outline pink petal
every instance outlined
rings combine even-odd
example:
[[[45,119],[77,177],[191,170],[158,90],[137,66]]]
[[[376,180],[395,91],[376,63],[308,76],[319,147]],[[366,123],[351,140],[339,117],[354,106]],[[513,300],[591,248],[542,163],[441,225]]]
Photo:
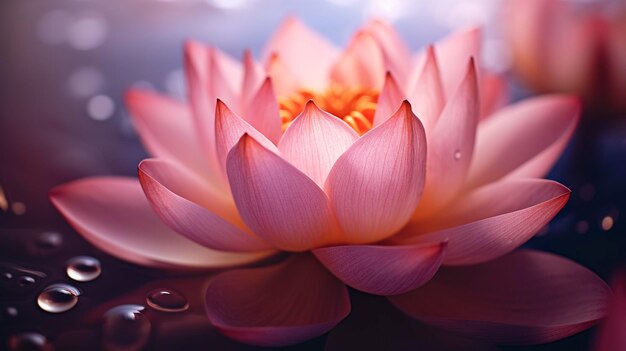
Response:
[[[377,108],[374,117],[374,126],[378,126],[390,118],[398,109],[406,98],[405,94],[399,87],[391,73],[388,72],[385,78],[385,82],[377,102]]]
[[[405,293],[426,283],[433,277],[442,263],[445,243],[432,245],[383,246],[371,245],[351,245],[320,248],[313,251],[316,257],[337,277],[346,284],[358,290],[377,295],[393,295]]]
[[[351,243],[369,243],[384,239],[404,226],[411,216],[420,198],[424,183],[426,155],[426,141],[422,125],[412,112],[410,104],[405,101],[397,112],[384,123],[370,131],[360,138],[337,160],[330,173],[326,182],[326,191],[329,195],[335,214],[347,241]]]
[[[580,105],[576,98],[565,96],[544,96],[526,100],[509,106],[501,110],[492,117],[480,124],[477,134],[477,140],[472,163],[467,182],[470,188],[496,180],[505,176],[514,177],[543,177],[550,169],[557,160],[566,146],[577,125],[580,112]]]
[[[229,253],[208,249],[193,242],[176,233],[164,225],[153,211],[143,193],[140,184],[136,179],[123,177],[94,177],[79,180],[56,187],[49,193],[52,203],[82,236],[100,249],[118,258],[137,264],[154,267],[176,269],[198,269],[217,268],[245,264],[267,257],[268,253]]]
[[[266,78],[266,74],[260,63],[256,61],[249,50],[245,50],[243,57],[243,65],[244,69],[243,74],[243,78],[241,90],[241,99],[244,105],[248,106],[252,100],[253,97],[261,86]]]
[[[555,255],[533,251],[520,251],[491,262],[477,266],[442,269],[428,284],[407,294],[390,298],[391,302],[408,315],[426,323],[466,336],[507,344],[527,344],[544,343],[560,339],[587,329],[604,316],[610,290],[602,280],[589,270],[567,259]]]
[[[227,77],[230,65],[225,63],[225,55],[220,53],[217,49],[211,47],[207,48],[201,44],[189,41],[185,45],[185,70],[187,79],[189,99],[195,122],[195,129],[200,139],[202,147],[206,150],[206,162],[210,169],[213,182],[220,182],[219,166],[215,148],[215,100],[219,98],[238,106],[239,100],[236,96],[232,87],[232,77]],[[237,82],[242,81],[240,76]]]
[[[266,68],[268,75],[272,78],[273,86],[275,90],[275,94],[279,97],[287,97],[298,91],[303,86],[296,76],[284,62],[282,58],[278,54],[274,54],[268,59],[267,68]]]
[[[226,158],[233,146],[235,146],[242,136],[247,133],[252,136],[264,146],[274,152],[278,152],[274,144],[252,126],[245,121],[230,110],[228,106],[218,99],[216,109],[216,151],[220,166],[226,177]]]
[[[381,48],[387,68],[391,71],[399,82],[401,86],[405,86],[405,80],[409,72],[411,61],[411,54],[409,49],[396,31],[393,26],[386,22],[381,20],[376,19],[371,21],[365,26],[364,30],[371,34]]]
[[[445,265],[463,265],[481,263],[501,256],[522,245],[546,225],[560,210],[569,198],[570,190],[555,181],[539,179],[511,179],[487,185],[459,198],[449,208],[427,221],[412,223],[391,240],[401,244],[442,242],[447,240],[448,244],[444,261]]]
[[[376,89],[381,89],[385,78],[386,66],[382,50],[373,36],[363,31],[359,31],[354,37],[346,49],[342,54],[332,69],[331,74],[331,78],[332,82],[341,86],[350,87],[364,87]]]
[[[199,143],[195,130],[193,118],[189,109],[185,104],[164,96],[152,92],[136,89],[132,89],[126,93],[125,100],[134,124],[144,145],[153,156],[178,162],[201,175],[208,175],[210,171],[205,162],[204,152]]]
[[[270,77],[266,78],[263,83],[253,96],[250,102],[246,107],[244,115],[246,119],[253,127],[264,135],[275,144],[277,144],[282,134],[278,103]]]
[[[206,309],[210,322],[223,333],[232,338],[241,342],[262,346],[282,346],[298,343],[320,335],[328,331],[348,315],[350,311],[349,297],[346,287],[318,264],[313,257],[307,254],[292,256],[285,261],[273,266],[249,269],[230,270],[217,276],[210,282],[206,296]]]
[[[322,188],[327,176],[335,162],[353,143],[358,137],[357,133],[343,121],[318,108],[311,99],[306,105],[303,111],[290,125],[285,132],[278,146],[284,158],[314,181]]]
[[[157,159],[149,159],[141,162],[139,166],[139,179],[145,193],[153,208],[164,223],[177,232],[198,243],[216,250],[231,251],[267,251],[272,248],[247,230],[238,215],[231,198],[222,198],[211,192],[202,179],[198,178],[171,164]]]
[[[337,50],[334,45],[307,26],[295,17],[287,17],[272,38],[269,41],[264,51],[265,62],[274,54],[278,54],[283,59],[286,66],[297,76],[297,80],[301,82],[304,87],[321,90],[326,88],[329,71],[337,55]]]
[[[626,344],[626,272],[622,268],[614,277],[612,287],[614,292],[609,301],[607,318],[603,322],[600,327],[596,336],[594,351],[603,351],[626,350]]]
[[[422,122],[428,135],[436,124],[445,104],[445,99],[439,69],[433,46],[429,46],[426,51],[423,67],[411,92],[409,98],[412,104],[414,112]]]
[[[506,105],[509,100],[509,94],[506,80],[504,76],[493,74],[484,74],[481,79],[479,90],[480,90],[480,94],[481,104],[480,103],[481,111],[480,116],[481,120],[488,118],[495,112]]]
[[[442,81],[446,97],[451,97],[458,88],[466,75],[466,71],[464,63],[472,57],[476,58],[480,56],[480,50],[482,33],[480,28],[471,28],[453,34],[436,44],[435,49],[441,72]]]
[[[333,240],[336,231],[332,214],[325,193],[307,176],[276,154],[270,151],[248,134],[245,134],[229,153],[227,161],[227,171],[234,199],[240,214],[247,225],[260,237],[276,247],[288,251],[304,251],[324,244]]]
[[[426,183],[423,199],[416,213],[416,218],[427,218],[453,198],[460,190],[465,183],[472,157],[479,113],[478,89],[477,84],[476,69],[473,59],[470,60],[466,76],[458,90],[447,103],[431,133],[428,140],[428,157]]]

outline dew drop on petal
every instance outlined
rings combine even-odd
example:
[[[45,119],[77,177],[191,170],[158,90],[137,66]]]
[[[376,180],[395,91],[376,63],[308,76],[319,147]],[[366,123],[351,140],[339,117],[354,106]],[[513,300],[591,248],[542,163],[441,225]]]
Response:
[[[61,313],[70,310],[77,304],[80,291],[76,288],[67,284],[54,284],[45,288],[39,295],[37,301],[38,306],[44,311],[52,313]]]
[[[52,351],[53,349],[52,345],[50,344],[45,336],[41,334],[33,332],[26,332],[11,336],[8,340],[8,344],[9,350],[14,351]]]
[[[461,151],[457,149],[454,154],[454,159],[456,160],[460,160],[462,156]]]
[[[104,314],[103,331],[103,342],[105,349],[118,351],[125,350],[139,350],[146,344],[149,339],[151,328],[151,321],[145,313],[145,307],[140,305],[129,304],[113,307]]]
[[[152,308],[160,311],[169,312],[181,312],[186,310],[189,308],[189,304],[186,298],[182,294],[172,290],[162,289],[157,289],[150,292],[147,297],[146,301],[148,305]]]
[[[67,264],[66,270],[67,276],[76,281],[84,282],[91,281],[95,279],[100,276],[101,272],[101,266],[100,261],[92,257],[86,256],[78,256],[69,260]]]

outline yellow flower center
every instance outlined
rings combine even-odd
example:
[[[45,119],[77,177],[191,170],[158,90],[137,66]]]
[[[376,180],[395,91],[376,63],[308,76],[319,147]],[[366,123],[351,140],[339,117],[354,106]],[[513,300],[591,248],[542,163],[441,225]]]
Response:
[[[313,100],[317,106],[331,114],[341,119],[354,129],[360,136],[372,128],[374,115],[377,107],[378,91],[367,88],[354,88],[330,87],[326,91],[320,92],[304,89],[286,98],[279,99],[279,107],[283,133],[302,111],[304,107],[309,100]]]

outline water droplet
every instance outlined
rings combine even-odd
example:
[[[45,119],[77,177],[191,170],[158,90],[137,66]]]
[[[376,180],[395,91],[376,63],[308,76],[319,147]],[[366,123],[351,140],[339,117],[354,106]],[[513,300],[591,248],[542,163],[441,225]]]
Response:
[[[17,317],[17,316],[19,312],[17,308],[13,306],[9,306],[5,308],[4,313],[7,316],[12,318]]]
[[[8,346],[11,351],[50,351],[53,349],[51,344],[48,341],[45,336],[41,334],[32,332],[27,332],[11,336],[8,341]]]
[[[160,311],[169,312],[181,312],[186,310],[189,308],[189,304],[186,298],[182,294],[172,290],[161,289],[157,289],[150,292],[147,297],[147,304],[152,308]]]
[[[9,272],[5,272],[0,275],[0,278],[5,281],[11,280],[13,277],[13,275]]]
[[[128,304],[130,305],[120,305],[109,310],[104,314],[103,333],[103,344],[107,350],[139,350],[146,344],[149,338],[151,327],[151,323],[147,315],[144,313],[145,307],[138,305]]]
[[[18,278],[18,285],[21,287],[28,287],[33,286],[36,282],[36,281],[33,277],[29,276],[22,276]]]
[[[67,311],[73,308],[77,304],[80,291],[75,287],[65,284],[54,284],[45,288],[39,295],[37,301],[38,306],[45,311],[52,313],[59,313]]]
[[[457,149],[454,154],[454,159],[456,160],[460,160],[462,155],[460,150]]]
[[[72,279],[76,281],[84,282],[91,281],[95,279],[100,276],[101,272],[101,267],[100,262],[96,259],[92,257],[86,256],[80,256],[72,258],[68,261],[66,271],[67,275]]]

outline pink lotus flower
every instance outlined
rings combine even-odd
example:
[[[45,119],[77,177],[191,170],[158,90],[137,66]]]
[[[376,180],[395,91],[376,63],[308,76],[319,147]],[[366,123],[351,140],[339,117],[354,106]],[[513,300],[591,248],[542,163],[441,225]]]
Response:
[[[611,104],[617,108],[626,109],[626,6],[619,1],[595,2],[595,4],[577,5],[560,0],[510,0],[506,20],[509,41],[513,50],[515,69],[524,81],[533,88],[543,92],[558,92],[573,93],[602,104]]]
[[[546,96],[514,104],[494,112],[506,100],[500,79],[479,71],[474,62],[480,46],[480,30],[474,29],[458,33],[413,56],[391,27],[375,20],[359,31],[343,52],[295,19],[288,19],[269,42],[262,67],[247,53],[241,65],[215,48],[189,41],[184,48],[190,101],[182,103],[149,91],[131,90],[126,99],[142,141],[154,157],[139,164],[139,180],[122,177],[98,177],[80,180],[53,189],[52,202],[85,238],[112,255],[138,264],[175,269],[208,269],[247,264],[283,252],[284,259],[258,267],[230,270],[213,277],[206,293],[206,309],[210,322],[225,334],[240,341],[260,345],[286,345],[324,334],[351,312],[347,286],[372,294],[389,296],[394,305],[418,320],[468,335],[507,343],[537,343],[559,339],[587,328],[603,316],[608,288],[596,275],[572,262],[550,254],[526,251],[505,255],[524,243],[553,218],[568,200],[570,191],[562,185],[542,178],[559,156],[577,125],[579,102],[567,96]]]

